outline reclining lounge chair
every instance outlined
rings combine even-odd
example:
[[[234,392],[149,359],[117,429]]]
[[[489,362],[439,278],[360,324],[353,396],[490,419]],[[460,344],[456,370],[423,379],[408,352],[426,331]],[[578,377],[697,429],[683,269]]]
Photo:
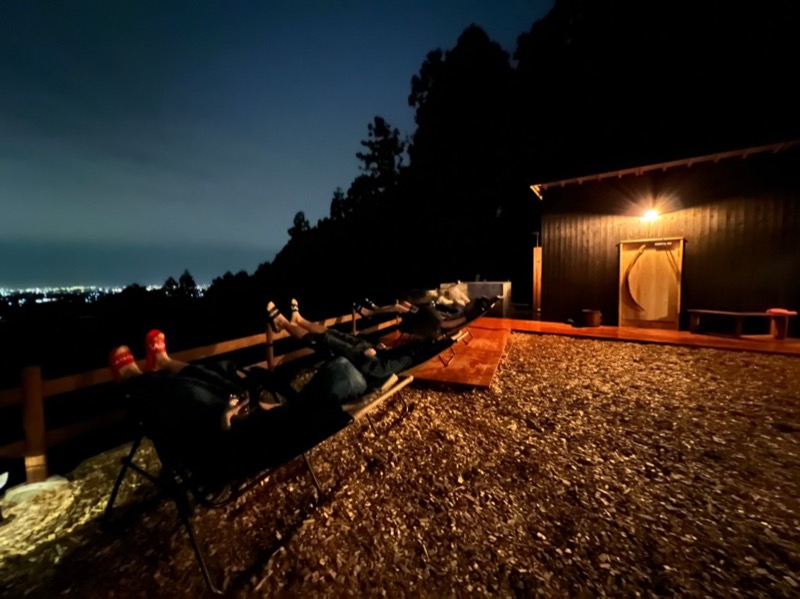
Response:
[[[185,529],[206,583],[210,590],[216,594],[222,594],[221,590],[215,585],[191,522],[192,513],[197,506],[212,509],[229,505],[258,484],[276,469],[298,457],[302,457],[316,487],[321,496],[322,489],[308,456],[311,449],[353,423],[366,418],[374,432],[378,433],[369,414],[413,381],[411,376],[393,378],[384,388],[373,391],[356,403],[347,404],[338,411],[333,411],[297,442],[265,460],[261,474],[245,478],[233,477],[220,465],[199,465],[188,458],[184,448],[144,413],[133,411],[138,420],[138,432],[127,455],[121,460],[122,464],[104,513],[103,523],[107,528],[113,521],[113,508],[123,482],[129,470],[136,472],[154,484],[160,492],[175,503],[181,523]],[[145,437],[149,438],[154,446],[162,468],[160,475],[153,474],[134,460]],[[279,393],[284,395],[293,391],[281,384]],[[402,400],[406,412],[405,400]]]

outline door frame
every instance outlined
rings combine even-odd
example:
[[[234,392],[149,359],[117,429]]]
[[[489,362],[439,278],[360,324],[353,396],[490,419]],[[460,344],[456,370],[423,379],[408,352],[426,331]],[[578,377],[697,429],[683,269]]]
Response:
[[[619,252],[618,309],[618,321],[620,326],[628,326],[644,328],[657,328],[678,330],[680,326],[682,275],[686,241],[684,237],[662,237],[654,238],[627,240],[622,241],[618,244]],[[677,278],[676,293],[676,312],[674,322],[670,320],[623,319],[623,306],[625,301],[624,297],[627,290],[630,300],[636,303],[630,291],[629,284],[627,278],[638,257],[634,258],[633,262],[623,267],[624,245],[639,245],[643,253],[647,246],[657,247],[661,244],[666,245],[672,245],[679,242],[679,261],[674,264]]]

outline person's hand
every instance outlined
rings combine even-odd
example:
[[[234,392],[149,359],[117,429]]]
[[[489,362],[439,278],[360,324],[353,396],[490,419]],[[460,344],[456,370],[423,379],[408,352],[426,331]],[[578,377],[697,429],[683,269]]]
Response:
[[[222,424],[223,430],[230,430],[232,420],[239,416],[242,411],[249,404],[249,400],[244,400],[242,401],[236,398],[231,398],[228,403],[228,408],[223,415],[223,422]]]

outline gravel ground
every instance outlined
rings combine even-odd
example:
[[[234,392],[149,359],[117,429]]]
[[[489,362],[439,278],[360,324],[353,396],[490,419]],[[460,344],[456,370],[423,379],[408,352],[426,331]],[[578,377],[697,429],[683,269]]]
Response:
[[[352,426],[312,452],[325,493],[319,498],[299,460],[286,466],[228,510],[198,512],[193,521],[208,550],[212,573],[232,596],[586,597],[623,596],[799,597],[800,589],[800,360],[791,357],[516,334],[490,390],[469,390],[415,385],[404,393],[412,411],[399,420],[396,409],[378,413],[379,438],[366,426]],[[90,459],[69,476],[69,483],[20,505],[2,504],[6,521],[0,525],[0,592],[6,595],[102,597],[202,596],[207,592],[190,547],[169,503],[152,504],[121,532],[102,533],[97,523],[125,447]],[[146,502],[151,488],[143,483],[125,486],[124,500],[131,506]]]

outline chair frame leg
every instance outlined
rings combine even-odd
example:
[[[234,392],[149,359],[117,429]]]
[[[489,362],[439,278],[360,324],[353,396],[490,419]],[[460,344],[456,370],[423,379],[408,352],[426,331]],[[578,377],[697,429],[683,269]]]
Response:
[[[438,354],[438,358],[439,358],[445,368],[448,367],[451,362],[455,359],[456,355],[455,349],[451,346],[444,351],[450,351],[451,353],[450,357],[446,360],[442,357],[442,353]]]
[[[214,595],[224,595],[224,591],[215,584],[210,572],[196,532],[191,522],[192,509],[188,492],[182,486],[181,482],[182,478],[179,473],[171,468],[165,470],[166,477],[157,478],[132,461],[144,438],[144,432],[140,432],[134,440],[128,454],[121,460],[122,466],[116,480],[103,515],[102,523],[105,525],[111,521],[111,514],[123,481],[129,470],[135,471],[155,484],[160,491],[174,502],[181,523],[186,532],[207,586]],[[307,452],[303,452],[302,456],[314,484],[321,497],[323,491]]]
[[[190,520],[190,516],[191,508],[189,507],[187,498],[183,495],[177,495],[180,491],[176,490],[173,499],[178,510],[179,517],[185,529],[206,583],[209,589],[216,595],[222,595],[225,593],[217,587],[212,579],[203,553],[197,540],[196,534]]]
[[[320,496],[322,495],[322,489],[320,483],[319,483],[314,469],[308,457],[307,452],[303,452],[302,456],[307,467],[311,475],[314,484]]]
[[[128,469],[134,467],[133,462],[133,458],[137,451],[143,439],[144,435],[140,433],[135,439],[127,456],[122,459],[122,467],[119,472],[104,512],[103,519],[103,525],[109,525],[111,518],[111,513],[123,481],[128,471]]]

